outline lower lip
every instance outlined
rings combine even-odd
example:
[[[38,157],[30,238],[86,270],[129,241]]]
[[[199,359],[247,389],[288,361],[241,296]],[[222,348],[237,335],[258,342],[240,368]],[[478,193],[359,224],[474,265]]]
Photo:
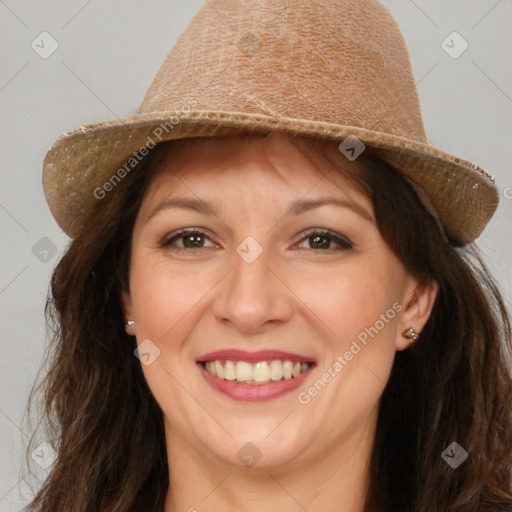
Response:
[[[282,396],[292,391],[300,386],[309,375],[315,364],[311,364],[307,370],[296,378],[286,379],[266,384],[256,385],[244,384],[240,384],[214,376],[205,369],[201,363],[197,363],[205,380],[209,383],[211,387],[238,401],[253,402],[258,402],[271,400]]]

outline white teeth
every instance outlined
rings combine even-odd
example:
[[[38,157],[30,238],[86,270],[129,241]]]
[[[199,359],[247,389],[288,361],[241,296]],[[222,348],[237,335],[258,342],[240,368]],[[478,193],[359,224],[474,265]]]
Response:
[[[213,361],[211,362],[206,362],[205,365],[206,370],[213,375],[216,376],[215,367],[215,362]]]
[[[222,365],[220,360],[216,360],[215,363],[215,368],[216,376],[220,378],[224,378],[224,369]]]
[[[293,364],[292,362],[287,360],[288,361],[284,361],[283,366],[283,375],[285,379],[289,379],[292,377],[293,373]]]
[[[283,369],[281,361],[276,360],[272,360],[270,366],[270,379],[274,381],[281,380],[283,376]]]
[[[268,382],[270,379],[270,373],[269,366],[266,361],[261,362],[257,363],[253,366],[253,380],[258,383]]]
[[[253,380],[253,375],[252,366],[250,363],[243,361],[238,361],[236,364],[236,377],[237,381],[248,381]]]
[[[225,364],[224,369],[224,379],[227,380],[232,381],[236,379],[236,368],[233,362],[228,360]]]
[[[261,361],[254,364],[244,361],[216,360],[203,363],[205,368],[211,375],[230,381],[235,381],[240,383],[258,385],[274,382],[284,379],[296,378],[310,367],[310,363],[292,362],[288,360],[283,361],[281,360]]]

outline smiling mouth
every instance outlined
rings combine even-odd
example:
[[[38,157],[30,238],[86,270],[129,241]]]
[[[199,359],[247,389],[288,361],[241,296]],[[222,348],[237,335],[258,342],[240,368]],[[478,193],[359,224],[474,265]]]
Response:
[[[222,360],[216,359],[217,360],[202,362],[200,363],[207,372],[216,377],[233,383],[255,385],[262,385],[296,378],[308,370],[315,363],[309,362],[293,362],[289,360],[282,360],[276,359],[252,363],[245,361]]]

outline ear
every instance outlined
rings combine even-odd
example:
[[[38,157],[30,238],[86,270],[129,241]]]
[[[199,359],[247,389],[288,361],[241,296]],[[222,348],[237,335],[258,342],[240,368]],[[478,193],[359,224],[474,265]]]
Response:
[[[125,330],[127,334],[131,335],[135,335],[135,324],[128,325],[128,321],[135,321],[133,314],[133,307],[131,298],[131,294],[123,288],[120,293],[120,299],[125,321]]]
[[[399,318],[396,345],[397,350],[403,350],[407,348],[411,345],[411,341],[402,336],[403,331],[413,326],[419,334],[422,331],[429,318],[436,299],[439,287],[437,282],[432,280],[425,282],[419,282],[417,278],[411,276],[408,284],[406,293],[404,297],[403,308]]]

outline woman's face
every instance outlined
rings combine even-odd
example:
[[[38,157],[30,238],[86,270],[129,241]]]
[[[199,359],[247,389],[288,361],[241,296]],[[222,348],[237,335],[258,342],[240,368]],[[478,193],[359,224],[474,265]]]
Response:
[[[182,141],[175,144],[153,177],[134,226],[128,291],[122,293],[126,317],[136,323],[127,330],[136,336],[145,377],[164,414],[168,447],[195,453],[203,459],[239,465],[275,466],[288,463],[309,465],[320,457],[334,456],[341,451],[357,453],[373,439],[379,400],[388,379],[396,351],[408,346],[400,332],[413,324],[420,331],[427,319],[433,302],[433,291],[420,286],[380,237],[371,202],[331,162],[359,173],[362,163],[348,161],[333,143],[305,143],[306,151],[281,135],[258,137]]]

